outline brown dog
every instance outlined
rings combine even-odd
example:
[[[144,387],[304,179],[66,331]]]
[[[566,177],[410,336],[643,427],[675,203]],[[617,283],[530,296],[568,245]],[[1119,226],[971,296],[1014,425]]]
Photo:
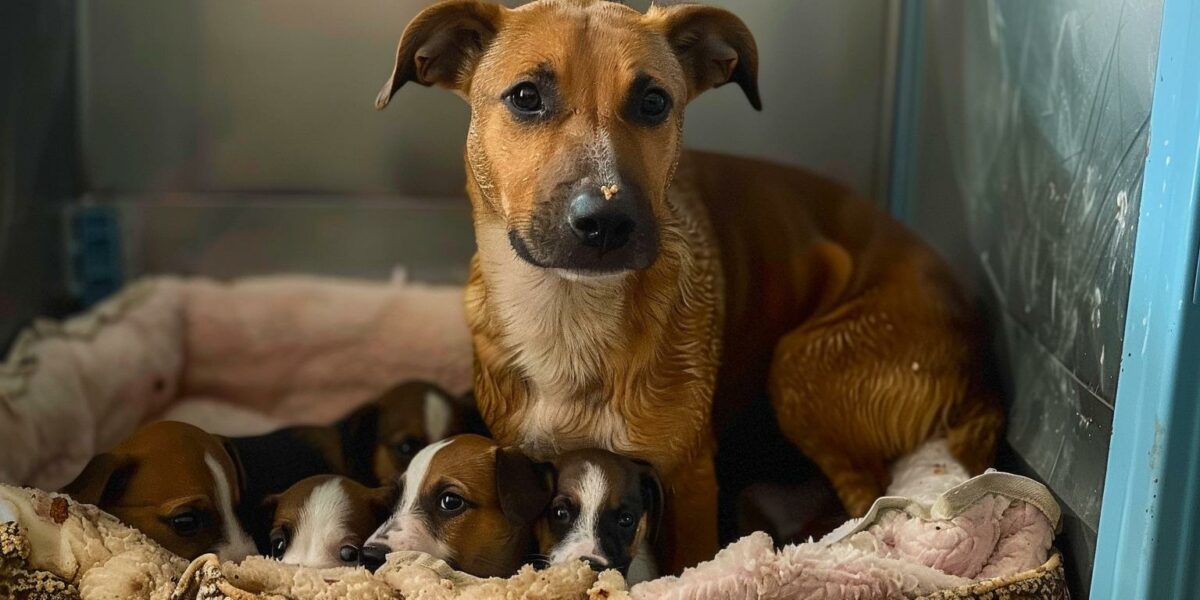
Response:
[[[683,108],[703,91],[734,81],[759,108],[756,45],[745,24],[724,9],[688,4],[654,7],[645,15],[612,1],[544,0],[513,9],[469,0],[449,0],[427,9],[414,19],[400,39],[394,71],[376,101],[381,109],[405,82],[449,88],[468,101],[472,111],[465,156],[478,247],[466,296],[477,358],[476,395],[485,420],[498,440],[544,454],[594,445],[649,460],[664,478],[668,497],[664,567],[673,572],[712,556],[717,546],[713,419],[722,427],[767,404],[756,400],[768,391],[783,432],[828,475],[851,514],[862,514],[886,486],[886,464],[934,435],[947,435],[957,456],[976,472],[989,464],[1003,417],[993,392],[981,383],[980,342],[973,316],[942,262],[916,238],[876,208],[834,183],[794,169],[681,150]]]
[[[208,552],[214,552],[223,560],[239,560],[255,552],[255,546],[237,519],[235,510],[241,499],[242,486],[232,459],[221,439],[190,425],[178,422],[164,421],[143,426],[110,451],[94,457],[79,476],[63,490],[77,501],[95,505],[144,533],[168,550],[189,560]]]

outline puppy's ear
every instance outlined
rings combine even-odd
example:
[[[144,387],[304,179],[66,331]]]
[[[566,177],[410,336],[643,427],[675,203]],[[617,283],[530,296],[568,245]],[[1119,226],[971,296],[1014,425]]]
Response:
[[[94,457],[76,479],[62,489],[77,502],[96,505],[102,508],[112,505],[123,493],[137,467],[137,460],[127,455],[114,453],[104,453]]]
[[[396,484],[390,483],[379,487],[371,489],[368,499],[371,510],[374,515],[377,522],[383,522],[395,509],[400,493],[399,487]]]
[[[664,7],[653,6],[646,16],[666,37],[680,62],[688,81],[689,101],[705,91],[734,81],[742,88],[750,103],[757,110],[762,110],[762,105],[758,87],[758,53],[755,40],[746,25],[733,13],[717,7],[691,4],[681,4]]]
[[[640,460],[635,460],[639,467],[639,482],[642,499],[647,511],[647,522],[649,526],[648,540],[652,545],[656,543],[665,506],[665,495],[661,481],[657,475],[656,471],[650,463]]]
[[[467,433],[479,435],[486,437],[492,437],[488,427],[484,421],[480,412],[477,407],[476,398],[473,392],[468,392],[455,399],[456,411],[458,415],[458,420],[462,429],[461,433]]]
[[[268,522],[273,520],[275,511],[278,507],[280,496],[279,494],[269,494],[262,499],[260,507],[262,516],[265,516]]]
[[[380,110],[387,106],[395,92],[407,82],[412,81],[424,86],[438,86],[452,90],[466,98],[476,61],[498,31],[503,9],[498,5],[471,0],[447,0],[426,9],[416,16],[404,31],[398,45],[393,72],[377,96],[375,106]]]
[[[221,442],[222,446],[228,455],[234,467],[234,476],[236,479],[233,483],[233,493],[236,503],[245,490],[247,478],[244,465],[235,443],[231,439],[218,436],[214,436]]]
[[[502,510],[509,520],[516,523],[525,524],[531,523],[541,515],[550,502],[553,494],[553,469],[548,463],[536,463],[515,448],[501,448],[496,451],[496,479],[498,496]]]
[[[375,472],[374,457],[378,439],[379,419],[381,412],[380,403],[372,401],[358,408],[334,425],[340,436],[343,455],[348,471],[347,475],[358,481],[368,481],[378,478],[379,474]]]

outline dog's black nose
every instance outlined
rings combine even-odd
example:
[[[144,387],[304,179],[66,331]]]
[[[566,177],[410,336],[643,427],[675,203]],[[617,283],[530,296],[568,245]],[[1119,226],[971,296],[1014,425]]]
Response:
[[[360,565],[364,567],[369,571],[373,573],[386,562],[386,556],[389,550],[386,546],[377,545],[367,545],[361,549],[359,559]]]
[[[589,565],[592,570],[596,572],[601,572],[607,570],[609,567],[607,561],[594,556],[585,556],[581,559]]]
[[[600,249],[601,253],[620,248],[627,244],[637,224],[619,196],[619,191],[615,187],[602,189],[598,188],[582,191],[572,199],[568,212],[568,223],[572,231],[584,245]]]

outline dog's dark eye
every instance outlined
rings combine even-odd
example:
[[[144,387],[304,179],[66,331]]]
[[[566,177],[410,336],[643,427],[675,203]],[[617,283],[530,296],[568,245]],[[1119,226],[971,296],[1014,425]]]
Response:
[[[401,457],[410,458],[416,454],[421,448],[423,444],[416,437],[410,436],[405,438],[398,443],[392,445],[392,449],[394,453]]]
[[[642,117],[647,120],[658,120],[665,115],[671,105],[669,99],[664,91],[656,88],[652,88],[646,92],[643,96],[640,104],[639,111]]]
[[[465,508],[466,504],[465,500],[460,496],[451,492],[445,492],[440,496],[438,505],[441,510],[446,513],[456,514],[460,512]]]
[[[628,513],[623,513],[618,516],[617,522],[620,527],[624,528],[628,528],[633,527],[636,522],[635,518],[632,514]]]
[[[571,513],[568,507],[564,505],[559,505],[553,508],[553,515],[554,519],[565,524],[571,520]]]
[[[533,114],[541,112],[544,107],[543,101],[537,86],[532,83],[527,82],[518,85],[511,90],[507,96],[508,103],[516,110],[522,113]]]
[[[270,556],[275,559],[281,559],[288,548],[290,542],[288,532],[284,529],[280,529],[273,532],[270,539]]]
[[[339,551],[339,557],[343,562],[350,563],[358,563],[360,553],[359,548],[353,545],[348,544],[342,546]]]
[[[201,526],[201,515],[196,511],[190,510],[171,517],[169,523],[171,528],[177,535],[184,536],[191,536],[198,532]]]

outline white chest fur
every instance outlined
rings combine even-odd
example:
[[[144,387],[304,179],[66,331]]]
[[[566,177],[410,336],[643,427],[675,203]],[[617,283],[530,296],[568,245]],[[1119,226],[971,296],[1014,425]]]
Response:
[[[602,384],[612,376],[605,372],[625,335],[626,320],[623,289],[627,282],[623,275],[585,279],[528,265],[513,253],[503,227],[478,226],[480,267],[487,282],[489,304],[501,326],[501,345],[509,351],[510,359],[524,375],[530,396],[518,416],[524,446],[552,453],[579,447],[601,447],[616,451],[628,448],[627,423],[601,395]]]

